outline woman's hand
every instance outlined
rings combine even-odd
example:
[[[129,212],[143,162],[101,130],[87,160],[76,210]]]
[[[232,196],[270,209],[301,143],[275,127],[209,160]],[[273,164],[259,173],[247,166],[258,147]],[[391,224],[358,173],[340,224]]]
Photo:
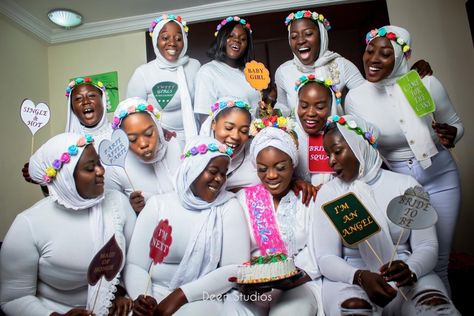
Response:
[[[309,183],[301,179],[295,179],[292,183],[292,189],[294,193],[298,196],[301,191],[302,193],[302,202],[307,206],[308,206],[311,200],[312,197],[314,202],[315,201],[317,193],[320,187],[320,186],[316,187]]]
[[[357,270],[354,278],[355,284],[357,284],[363,288],[369,297],[371,301],[379,306],[384,307],[397,296],[397,290],[390,286],[384,279],[381,275],[365,270]]]
[[[133,300],[124,296],[116,296],[113,302],[112,301],[112,305],[109,309],[109,315],[112,316],[127,316],[130,310],[131,312],[133,305]]]
[[[171,293],[161,301],[155,309],[155,315],[166,316],[171,316],[185,304],[188,302],[186,297],[181,289],[177,288]]]
[[[131,205],[137,215],[139,214],[144,207],[145,205],[145,199],[141,191],[135,191],[131,193],[129,199]]]
[[[439,139],[441,144],[447,148],[452,148],[456,145],[454,143],[457,133],[457,128],[448,124],[444,123],[440,123],[432,122],[432,127],[438,136]]]
[[[136,316],[153,316],[155,310],[157,306],[158,305],[156,301],[153,297],[148,295],[149,296],[140,295],[133,303],[133,315]]]
[[[394,260],[391,264],[389,268],[388,263],[382,266],[380,269],[381,274],[387,282],[395,281],[397,287],[413,285],[416,281],[416,275],[410,270],[408,265],[404,262],[400,260]]]
[[[58,312],[54,312],[49,316],[95,316],[95,314],[90,311],[85,310],[83,309],[75,308],[70,310],[66,313],[64,314],[56,313]]]
[[[425,77],[426,76],[430,76],[434,73],[433,72],[430,65],[427,61],[423,60],[418,60],[411,68],[412,70],[416,70],[421,78]]]

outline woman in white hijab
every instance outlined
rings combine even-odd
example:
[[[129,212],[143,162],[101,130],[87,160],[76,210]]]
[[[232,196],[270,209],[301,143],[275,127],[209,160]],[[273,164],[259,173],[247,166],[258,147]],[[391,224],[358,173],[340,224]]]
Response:
[[[125,168],[117,167],[109,167],[107,171],[106,184],[108,189],[115,189],[128,195],[133,208],[138,214],[143,208],[147,200],[153,195],[167,193],[173,190],[173,180],[180,163],[181,148],[177,139],[173,138],[166,140],[160,121],[160,113],[158,109],[141,98],[133,97],[120,102],[114,114],[112,125],[113,129],[121,128],[127,134],[129,141],[129,151],[125,163]]]
[[[113,235],[124,255],[135,224],[135,216],[125,196],[115,191],[104,191],[104,169],[92,144],[94,138],[72,133],[63,133],[52,138],[37,150],[30,160],[30,174],[36,182],[47,185],[50,195],[18,215],[6,235],[0,255],[0,303],[5,314],[18,316],[53,315],[88,315],[92,312],[96,315],[107,315],[111,312],[123,313],[131,309],[131,301],[118,295],[124,289],[119,290],[119,274],[110,281],[103,280],[95,286],[88,286],[87,275],[89,264],[94,256]],[[98,292],[97,300],[94,304]]]
[[[200,67],[200,63],[195,59],[189,58],[186,54],[188,47],[187,33],[189,29],[182,17],[170,14],[163,14],[152,22],[149,30],[156,58],[148,63],[138,67],[130,79],[127,90],[127,97],[139,97],[146,100],[161,112],[161,121],[164,128],[175,133],[183,148],[185,141],[197,135],[197,129],[192,104],[194,96],[194,87],[195,77]]]
[[[199,136],[188,142],[176,178],[176,192],[155,196],[148,200],[146,205],[138,218],[136,227],[128,253],[125,274],[125,282],[128,293],[135,300],[134,312],[140,315],[153,311],[161,315],[204,315],[220,315],[222,304],[220,300],[213,300],[230,290],[233,285],[227,278],[236,275],[236,265],[249,259],[249,235],[245,219],[240,206],[233,194],[225,190],[226,175],[233,150],[210,137]],[[162,220],[167,220],[171,229],[171,243],[168,254],[161,264],[154,266],[149,256],[149,244],[156,226]]]
[[[438,213],[437,232],[439,240],[439,257],[435,270],[449,290],[448,271],[449,256],[460,206],[461,193],[460,180],[456,164],[447,148],[452,148],[463,135],[463,125],[453,106],[445,88],[435,77],[429,76],[422,79],[422,84],[430,94],[435,104],[435,111],[429,115],[417,116],[397,81],[408,72],[408,61],[411,51],[410,35],[405,29],[395,26],[385,26],[368,33],[366,38],[367,46],[363,58],[367,81],[360,87],[350,91],[345,101],[346,112],[363,118],[377,127],[380,131],[379,150],[392,171],[411,175],[421,183],[430,196],[433,206]]]
[[[457,311],[448,297],[446,289],[437,275],[432,272],[436,263],[437,241],[434,227],[417,230],[408,230],[400,237],[402,228],[392,223],[386,215],[387,206],[392,199],[403,194],[406,189],[419,185],[412,177],[380,169],[382,161],[376,147],[377,141],[375,128],[361,119],[349,115],[341,117],[336,115],[331,117],[324,136],[324,146],[329,158],[329,163],[336,173],[336,178],[322,186],[315,201],[318,210],[326,203],[334,200],[350,192],[355,194],[381,228],[379,232],[368,238],[368,243],[364,242],[351,246],[345,244],[328,218],[321,209],[315,215],[310,240],[310,251],[323,276],[323,303],[326,315],[378,315],[382,313],[392,315],[436,315],[440,314],[458,315]],[[390,265],[391,256],[398,238],[400,242],[396,250],[397,257]],[[393,286],[398,286],[398,292]],[[353,221],[363,220],[358,218]]]
[[[310,226],[315,210],[313,200],[307,206],[303,203],[302,194],[296,195],[291,188],[293,174],[299,162],[296,137],[293,131],[289,129],[284,130],[276,127],[264,127],[255,137],[250,148],[250,158],[262,183],[240,190],[237,196],[245,214],[250,232],[252,257],[281,252],[293,258],[297,267],[303,271],[304,275],[290,285],[273,290],[265,295],[271,299],[262,301],[255,304],[244,304],[247,310],[255,315],[290,315],[296,312],[300,315],[322,315],[320,273],[311,258],[307,247]],[[263,241],[271,237],[274,241],[272,245],[281,244],[281,249],[269,249]],[[259,210],[258,219],[255,214]],[[269,225],[276,222],[278,225]]]

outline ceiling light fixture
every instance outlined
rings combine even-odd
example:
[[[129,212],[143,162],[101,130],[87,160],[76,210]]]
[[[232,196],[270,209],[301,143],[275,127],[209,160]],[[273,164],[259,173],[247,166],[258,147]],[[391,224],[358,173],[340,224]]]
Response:
[[[48,18],[55,24],[68,29],[71,28],[75,27],[81,24],[82,22],[82,16],[78,13],[68,9],[52,9],[52,10],[48,12]]]

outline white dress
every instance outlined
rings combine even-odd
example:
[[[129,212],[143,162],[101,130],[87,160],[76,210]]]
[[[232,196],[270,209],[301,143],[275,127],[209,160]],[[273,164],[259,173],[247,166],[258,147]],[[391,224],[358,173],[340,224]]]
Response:
[[[87,272],[89,264],[94,256],[93,249],[93,241],[90,233],[90,210],[73,210],[65,208],[48,197],[18,215],[9,230],[4,240],[0,254],[0,301],[3,311],[8,315],[23,316],[46,316],[54,312],[65,313],[73,308],[85,308],[88,294]],[[133,231],[136,217],[128,202],[127,198],[121,193],[113,191],[106,191],[105,199],[101,202],[104,215],[104,223],[113,223],[112,217],[118,215],[128,245]]]

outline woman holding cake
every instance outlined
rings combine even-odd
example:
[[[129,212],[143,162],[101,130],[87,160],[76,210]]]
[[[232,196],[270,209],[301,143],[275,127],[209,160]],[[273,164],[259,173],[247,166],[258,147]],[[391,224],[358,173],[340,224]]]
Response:
[[[384,313],[396,315],[445,314],[458,315],[457,311],[450,300],[442,281],[432,270],[436,266],[438,245],[434,227],[417,230],[407,230],[401,235],[402,228],[392,223],[388,218],[385,211],[389,202],[394,198],[403,194],[409,188],[419,185],[412,177],[381,169],[382,160],[376,148],[377,142],[375,128],[361,119],[349,115],[341,117],[336,115],[331,117],[324,136],[324,147],[329,157],[329,162],[338,177],[323,185],[318,194],[315,207],[319,210],[326,203],[334,200],[350,192],[354,193],[379,225],[382,229],[368,238],[368,243],[361,242],[353,246],[346,246],[328,217],[321,210],[315,213],[310,241],[310,251],[324,278],[322,292],[325,315],[370,315]],[[389,263],[398,240],[395,260]]]
[[[243,304],[244,309],[258,315],[290,315],[296,313],[303,315],[315,315],[322,312],[320,293],[320,275],[310,256],[307,245],[311,220],[315,211],[314,203],[310,202],[308,207],[303,202],[301,196],[296,195],[291,189],[291,183],[295,169],[298,164],[298,155],[296,139],[289,134],[294,132],[286,128],[289,124],[286,118],[281,117],[278,123],[279,127],[266,127],[259,131],[252,143],[250,150],[250,156],[257,169],[257,173],[261,181],[258,185],[246,188],[238,193],[238,199],[243,208],[250,229],[252,256],[264,256],[279,253],[284,253],[294,260],[296,267],[302,270],[304,275],[293,283],[270,292],[272,300],[267,304],[257,302],[253,304]]]
[[[93,146],[93,138],[89,135],[84,136],[73,133],[63,133],[52,138],[39,148],[30,160],[30,176],[37,182],[47,185],[50,195],[18,215],[6,235],[0,254],[0,302],[2,310],[7,315],[24,316],[65,315],[106,315],[116,312],[121,315],[131,309],[132,301],[124,297],[125,290],[119,286],[119,274],[109,281],[103,280],[94,286],[88,286],[87,274],[90,262],[95,255],[113,235],[125,257],[126,245],[131,238],[136,218],[125,196],[115,191],[104,191],[104,169]]]
[[[230,290],[233,285],[227,278],[236,274],[236,265],[249,259],[250,245],[248,229],[240,206],[233,194],[225,190],[226,175],[233,149],[209,137],[199,136],[187,144],[176,178],[176,192],[153,196],[147,203],[137,220],[137,224],[128,253],[125,274],[125,285],[130,296],[135,299],[134,308],[135,315],[146,315],[152,312],[162,315],[221,315],[222,301],[209,299],[223,294]],[[166,219],[172,228],[171,235],[172,240],[168,254],[164,259],[163,263],[153,266],[149,254],[149,244],[155,228],[160,221]]]
[[[129,141],[129,153],[126,158],[125,169],[120,167],[109,167],[107,172],[106,183],[108,189],[114,189],[124,193],[129,197],[131,205],[137,214],[142,210],[146,202],[152,195],[168,193],[172,191],[173,177],[180,164],[180,149],[179,140],[172,138],[167,141],[160,123],[160,113],[156,107],[147,103],[144,99],[133,97],[120,102],[114,114],[112,125],[113,129],[121,128],[127,134]]]

